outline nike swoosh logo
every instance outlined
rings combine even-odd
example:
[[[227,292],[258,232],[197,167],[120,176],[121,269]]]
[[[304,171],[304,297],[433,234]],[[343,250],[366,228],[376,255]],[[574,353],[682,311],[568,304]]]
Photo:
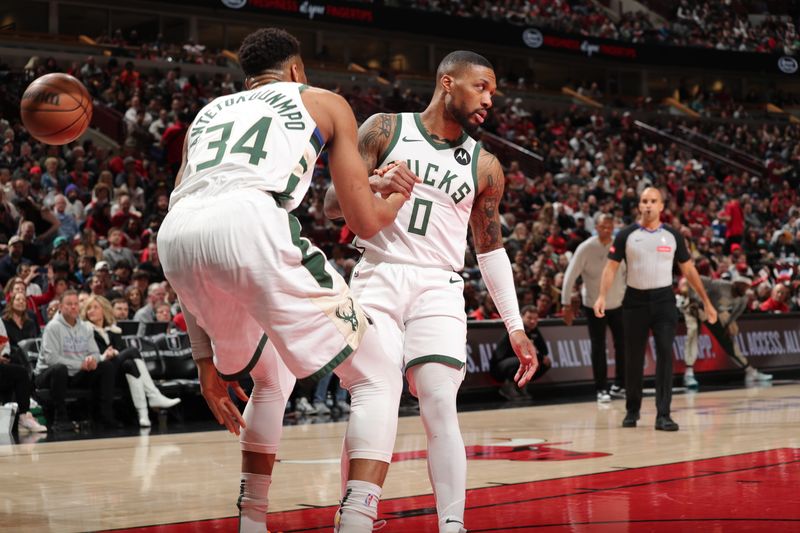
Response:
[[[462,525],[465,524],[461,521],[453,519],[449,519],[449,518],[445,520],[446,525],[448,523],[457,523]]]
[[[458,283],[464,280],[460,276],[459,278],[454,280],[452,278],[448,281],[452,284]]]
[[[410,139],[404,136],[402,139],[403,142],[422,142],[422,139]]]

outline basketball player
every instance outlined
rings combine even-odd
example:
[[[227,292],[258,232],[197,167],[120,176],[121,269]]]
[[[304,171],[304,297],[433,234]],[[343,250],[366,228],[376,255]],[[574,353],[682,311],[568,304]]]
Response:
[[[374,114],[359,130],[359,150],[370,172],[379,167],[385,169],[370,179],[375,193],[411,192],[411,199],[402,207],[395,221],[370,238],[359,236],[354,244],[365,251],[351,277],[351,289],[376,325],[386,351],[404,368],[411,390],[419,399],[421,416],[427,434],[429,474],[435,494],[440,532],[463,532],[466,479],[466,456],[457,416],[456,395],[465,373],[466,320],[462,277],[455,272],[462,269],[470,225],[483,279],[504,321],[520,366],[515,378],[519,386],[526,385],[538,365],[534,346],[525,334],[518,306],[510,262],[503,246],[498,208],[504,190],[504,175],[498,160],[470,136],[485,121],[497,83],[491,63],[474,52],[458,51],[445,56],[437,70],[435,92],[429,105],[422,113]],[[341,216],[341,191],[335,183],[326,193],[326,214],[331,217]],[[404,165],[386,167],[389,163],[403,161],[422,181],[418,183],[401,175]]]
[[[353,232],[367,238],[392,221],[407,197],[400,192],[383,199],[372,195],[363,164],[358,158],[355,117],[344,99],[328,91],[308,87],[297,39],[280,29],[260,29],[245,38],[238,54],[246,78],[244,91],[216,99],[201,110],[188,129],[177,185],[170,199],[170,210],[159,232],[158,247],[165,274],[180,297],[184,308],[213,342],[213,355],[208,347],[195,353],[201,383],[214,385],[216,372],[228,378],[253,369],[261,357],[274,357],[275,351],[264,352],[267,336],[282,360],[268,362],[271,370],[281,364],[299,378],[322,376],[334,369],[352,394],[352,411],[344,444],[351,459],[347,489],[353,497],[342,505],[339,528],[345,532],[371,531],[383,482],[392,453],[402,381],[399,371],[386,360],[377,335],[340,275],[329,266],[322,252],[300,236],[300,224],[290,211],[300,203],[308,189],[315,161],[324,145],[328,147],[332,180],[341,190],[344,215]],[[244,457],[241,506],[256,504],[266,511],[268,453],[259,453],[250,465]],[[215,413],[236,433],[244,421],[228,399],[225,386],[208,386],[203,395]],[[251,523],[242,511],[241,531],[266,530],[265,518],[261,510]],[[271,443],[266,435],[261,451],[267,451]]]

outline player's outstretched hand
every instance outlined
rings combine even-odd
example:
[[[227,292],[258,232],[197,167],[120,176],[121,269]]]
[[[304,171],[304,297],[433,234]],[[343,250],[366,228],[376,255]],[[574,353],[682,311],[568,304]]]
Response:
[[[421,179],[410,170],[405,162],[393,162],[375,170],[373,176],[370,177],[370,185],[373,191],[378,192],[385,198],[390,194],[394,192],[402,193],[408,199],[415,184],[421,182]]]
[[[538,367],[538,361],[535,347],[534,346],[523,330],[516,330],[509,335],[509,339],[512,347],[520,362],[520,366],[514,378],[519,388],[524,387],[531,379]]]
[[[244,401],[248,401],[248,397],[237,382],[228,382],[222,379],[218,374],[211,358],[197,360],[199,380],[202,394],[217,421],[231,432],[238,436],[241,428],[245,428],[246,424],[238,408],[231,399],[228,393],[228,387],[232,388],[237,397]]]

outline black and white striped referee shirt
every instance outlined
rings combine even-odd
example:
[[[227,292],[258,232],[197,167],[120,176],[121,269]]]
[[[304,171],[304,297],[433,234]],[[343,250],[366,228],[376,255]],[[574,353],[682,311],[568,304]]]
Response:
[[[673,228],[663,224],[654,230],[649,230],[635,223],[619,231],[609,252],[608,259],[620,262],[625,260],[627,267],[627,286],[640,290],[658,289],[672,286],[673,279],[672,274],[674,262],[683,263],[691,259],[683,237]]]

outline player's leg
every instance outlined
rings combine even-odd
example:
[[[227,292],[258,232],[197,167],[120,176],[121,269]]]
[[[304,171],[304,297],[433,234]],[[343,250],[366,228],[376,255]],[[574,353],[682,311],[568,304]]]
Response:
[[[283,363],[271,343],[267,343],[257,363],[250,372],[254,385],[243,416],[247,425],[241,432],[240,441],[242,456],[240,495],[237,505],[240,511],[240,533],[266,532],[266,515],[268,508],[268,496],[273,468],[282,433],[284,408],[296,380]]]
[[[351,285],[352,294],[362,306],[372,323],[356,353],[336,369],[342,385],[351,393],[351,410],[347,432],[344,440],[341,466],[342,472],[342,502],[340,520],[340,531],[354,522],[364,522],[360,515],[375,520],[376,510],[364,508],[361,502],[377,505],[394,446],[399,398],[402,391],[402,322],[400,316],[404,307],[401,295],[402,276],[397,267],[389,264],[371,265],[363,261],[358,264]],[[386,432],[384,443],[374,441],[375,433]]]
[[[429,362],[413,366],[407,372],[411,389],[419,400],[421,418],[426,432],[428,447],[428,471],[435,496],[440,532],[459,532],[463,529],[467,469],[465,449],[459,425],[456,404],[456,396],[464,375],[464,371],[445,364]]]
[[[382,347],[382,339],[376,328],[370,326],[365,334],[358,349],[336,368],[335,372],[351,395],[351,411],[344,441],[344,459],[347,463],[347,469],[342,471],[347,478],[338,518],[338,532],[370,530],[377,517],[377,508],[392,455],[397,427],[398,406],[402,387],[402,376],[400,368],[386,355]]]
[[[428,468],[435,497],[440,532],[459,532],[463,528],[466,487],[466,453],[459,425],[456,401],[458,389],[463,379],[466,359],[466,321],[463,311],[463,296],[459,285],[449,284],[450,275],[445,275],[445,286],[430,289],[419,295],[412,317],[406,324],[405,344],[406,372],[411,392],[419,399],[421,416],[426,432],[428,447]]]

